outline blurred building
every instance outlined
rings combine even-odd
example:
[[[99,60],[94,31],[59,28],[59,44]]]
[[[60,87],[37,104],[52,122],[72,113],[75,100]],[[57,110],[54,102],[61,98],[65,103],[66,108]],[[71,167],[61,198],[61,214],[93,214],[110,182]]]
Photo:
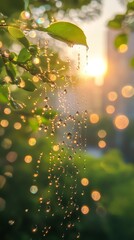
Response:
[[[112,116],[114,116],[118,114],[123,114],[127,115],[130,119],[134,119],[134,71],[130,66],[130,60],[134,55],[134,33],[131,33],[129,37],[129,41],[128,46],[124,44],[121,45],[117,51],[114,46],[114,40],[116,36],[119,32],[111,30],[108,30],[107,35],[107,52],[108,66],[108,70],[104,80],[103,91],[103,104],[102,109],[103,107],[103,112],[110,114]]]

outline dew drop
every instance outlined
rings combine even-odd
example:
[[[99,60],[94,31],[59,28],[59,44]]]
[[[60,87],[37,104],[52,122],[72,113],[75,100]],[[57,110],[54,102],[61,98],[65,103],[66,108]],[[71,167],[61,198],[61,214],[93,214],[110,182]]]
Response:
[[[72,156],[68,156],[70,157],[67,159],[72,160]]]

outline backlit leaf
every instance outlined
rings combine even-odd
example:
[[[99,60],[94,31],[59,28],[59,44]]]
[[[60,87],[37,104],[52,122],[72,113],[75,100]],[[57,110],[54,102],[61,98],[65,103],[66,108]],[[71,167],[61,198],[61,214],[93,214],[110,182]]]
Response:
[[[117,14],[114,19],[110,20],[108,23],[108,27],[115,29],[120,29],[122,26],[123,20],[124,22],[125,16],[122,14]]]
[[[22,82],[23,82],[21,87],[21,83],[19,87],[25,90],[32,92],[36,89],[36,87],[33,83],[33,82],[28,79],[23,79]]]
[[[7,73],[12,80],[14,80],[16,76],[16,71],[15,67],[11,62],[7,62],[5,65]]]
[[[21,49],[20,53],[19,53],[17,61],[21,63],[24,63],[28,61],[31,57],[31,55],[29,51],[25,48]]]
[[[18,41],[22,43],[25,47],[29,47],[29,43],[23,32],[18,28],[13,26],[8,26],[8,31],[12,37],[16,38]]]
[[[8,90],[7,86],[0,86],[0,102],[3,103],[7,103],[8,101]]]
[[[77,26],[71,23],[67,22],[58,22],[51,24],[49,27],[44,30],[45,31],[51,36],[54,38],[64,42],[70,45],[78,44],[87,46],[86,37],[83,31]]]

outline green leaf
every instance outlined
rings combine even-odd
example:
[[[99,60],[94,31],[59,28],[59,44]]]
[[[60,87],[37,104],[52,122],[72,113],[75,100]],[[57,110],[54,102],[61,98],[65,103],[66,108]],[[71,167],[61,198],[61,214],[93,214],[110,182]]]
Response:
[[[57,22],[50,25],[50,26],[43,30],[45,31],[51,36],[54,38],[64,42],[70,45],[78,44],[88,46],[86,41],[86,37],[83,31],[77,26],[71,23],[67,22]]]
[[[7,103],[8,101],[8,90],[7,86],[0,86],[0,102],[3,103]]]
[[[14,80],[16,76],[16,71],[15,67],[11,62],[7,62],[5,65],[7,74],[8,74],[11,79]]]
[[[114,43],[115,47],[118,49],[121,45],[125,44],[126,46],[128,43],[128,35],[123,33],[121,34],[120,34],[115,38]]]
[[[123,20],[124,22],[125,16],[122,14],[117,14],[114,19],[113,19],[108,22],[108,27],[112,28],[113,29],[120,29],[122,26]]]
[[[134,11],[134,1],[130,1],[132,2],[128,2],[127,6],[127,10],[130,11]]]
[[[28,61],[31,57],[31,55],[29,51],[25,48],[21,49],[20,53],[19,53],[17,61],[21,63],[24,63]]]
[[[30,73],[26,72],[24,72],[20,78],[20,83],[18,84],[18,88],[19,87],[25,90],[32,92],[36,89],[36,87],[32,81],[32,75]]]
[[[16,38],[19,42],[21,42],[24,46],[28,48],[29,47],[29,43],[27,39],[24,34],[19,28],[11,26],[8,26],[8,31],[12,37]]]
[[[21,30],[19,28],[11,26],[8,26],[8,30],[9,32],[13,37],[18,39],[21,38],[25,37],[25,36]]]
[[[28,91],[33,92],[36,88],[36,87],[33,83],[33,82],[28,79],[24,79],[24,77],[22,81],[23,81],[23,87],[21,87],[21,84],[19,85],[18,86],[23,89]]]
[[[110,20],[108,23],[108,27],[112,28],[113,29],[120,29],[121,27],[121,23],[114,20]]]

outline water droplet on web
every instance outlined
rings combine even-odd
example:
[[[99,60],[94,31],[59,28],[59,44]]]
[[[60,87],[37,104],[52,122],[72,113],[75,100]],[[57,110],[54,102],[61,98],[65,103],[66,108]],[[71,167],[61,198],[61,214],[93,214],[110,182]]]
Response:
[[[15,220],[12,219],[8,221],[9,225],[11,226],[15,224]]]
[[[67,90],[65,88],[64,90],[64,94],[67,94]]]
[[[72,134],[70,133],[71,132],[67,133],[67,139],[71,139],[72,138]]]
[[[38,228],[36,224],[32,229],[32,233],[36,233],[38,230]]]
[[[70,157],[67,159],[72,160],[72,156],[68,156]]]

